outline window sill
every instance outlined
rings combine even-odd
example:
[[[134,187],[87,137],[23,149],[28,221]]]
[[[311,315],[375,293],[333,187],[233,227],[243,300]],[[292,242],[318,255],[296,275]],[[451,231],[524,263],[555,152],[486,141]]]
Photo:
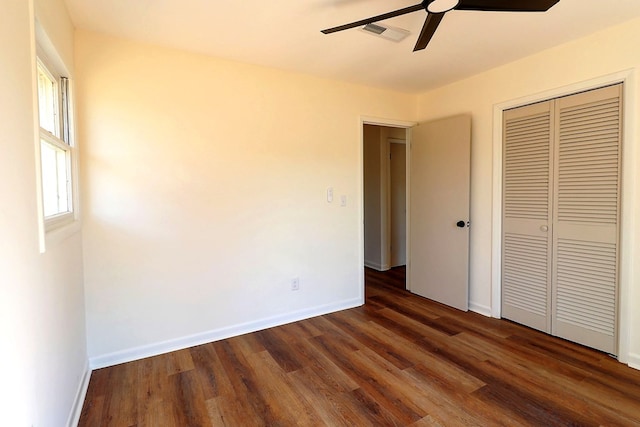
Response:
[[[80,232],[81,228],[81,222],[76,219],[72,219],[71,221],[61,224],[56,227],[46,231],[45,234],[45,243],[44,247],[41,252],[43,253],[55,246],[59,244],[70,237]]]

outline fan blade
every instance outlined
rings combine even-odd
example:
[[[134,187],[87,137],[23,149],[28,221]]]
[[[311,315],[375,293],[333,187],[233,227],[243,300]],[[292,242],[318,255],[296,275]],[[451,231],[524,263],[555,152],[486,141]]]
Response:
[[[358,21],[343,25],[323,30],[321,32],[325,34],[328,34],[344,30],[366,25],[372,23],[380,21],[394,17],[399,16],[420,10],[424,10],[425,6],[421,3],[419,4],[383,14],[372,17]]]
[[[430,41],[439,25],[445,14],[446,13],[429,13],[426,19],[413,51],[417,51],[426,48],[426,47]]]
[[[459,4],[453,9],[460,10],[491,11],[518,12],[543,12],[548,10],[560,1],[558,0],[460,0]]]

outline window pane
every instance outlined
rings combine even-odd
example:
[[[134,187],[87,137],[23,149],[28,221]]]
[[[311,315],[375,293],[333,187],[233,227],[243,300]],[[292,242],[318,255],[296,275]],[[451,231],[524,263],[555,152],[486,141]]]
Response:
[[[38,90],[39,112],[39,117],[40,127],[57,136],[58,136],[57,121],[57,112],[58,108],[57,103],[57,82],[40,66],[38,66]]]
[[[41,150],[42,164],[42,183],[43,191],[44,213],[45,217],[53,215],[57,213],[57,166],[55,148],[43,141]]]
[[[67,189],[68,178],[67,173],[68,169],[67,164],[67,152],[60,150],[56,150],[57,179],[58,205],[58,212],[69,212],[69,199]]]
[[[69,164],[69,153],[49,143],[45,140],[41,140],[42,178],[44,213],[45,218],[62,213],[71,212],[70,199],[68,189],[69,176],[70,171]]]

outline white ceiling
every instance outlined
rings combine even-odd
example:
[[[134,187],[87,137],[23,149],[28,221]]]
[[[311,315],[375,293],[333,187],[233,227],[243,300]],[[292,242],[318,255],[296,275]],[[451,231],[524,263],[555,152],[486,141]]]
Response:
[[[546,13],[510,13],[455,11],[448,12],[426,50],[412,53],[413,47],[427,13],[420,11],[383,22],[412,31],[411,35],[399,44],[372,36],[355,29],[329,35],[320,34],[320,30],[416,4],[418,0],[85,0],[66,0],[75,27],[149,43],[225,58],[406,92],[421,92],[477,73],[640,16],[640,0],[562,0]]]

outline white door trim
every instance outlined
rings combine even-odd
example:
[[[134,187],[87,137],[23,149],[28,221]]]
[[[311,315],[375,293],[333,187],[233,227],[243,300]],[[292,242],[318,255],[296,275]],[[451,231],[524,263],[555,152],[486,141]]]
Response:
[[[501,318],[502,216],[502,142],[503,138],[502,125],[502,114],[504,110],[617,83],[623,82],[623,107],[624,111],[622,151],[623,152],[622,165],[621,232],[620,241],[619,326],[618,359],[625,364],[629,362],[629,352],[631,317],[633,309],[632,286],[636,281],[633,267],[635,256],[636,236],[639,230],[635,220],[636,213],[640,212],[640,200],[635,196],[640,188],[638,169],[640,162],[640,151],[636,147],[638,143],[635,117],[638,117],[638,107],[636,83],[638,70],[630,69],[532,95],[495,104],[493,108],[493,119],[492,234],[492,279],[491,312],[493,317]]]
[[[359,267],[360,299],[364,305],[364,289],[365,285],[364,276],[364,208],[364,135],[363,130],[365,124],[389,127],[402,128],[407,129],[406,133],[407,155],[407,187],[409,184],[409,163],[410,141],[411,135],[410,128],[416,125],[417,122],[405,121],[368,116],[360,116],[358,122],[359,141],[357,186],[359,192],[358,197],[359,202],[358,211],[358,221]],[[407,211],[407,250],[409,249],[409,214]],[[407,278],[409,266],[408,264],[409,254],[407,251]],[[407,205],[409,202],[410,195],[407,190]],[[407,280],[407,289],[410,289],[410,285]]]

